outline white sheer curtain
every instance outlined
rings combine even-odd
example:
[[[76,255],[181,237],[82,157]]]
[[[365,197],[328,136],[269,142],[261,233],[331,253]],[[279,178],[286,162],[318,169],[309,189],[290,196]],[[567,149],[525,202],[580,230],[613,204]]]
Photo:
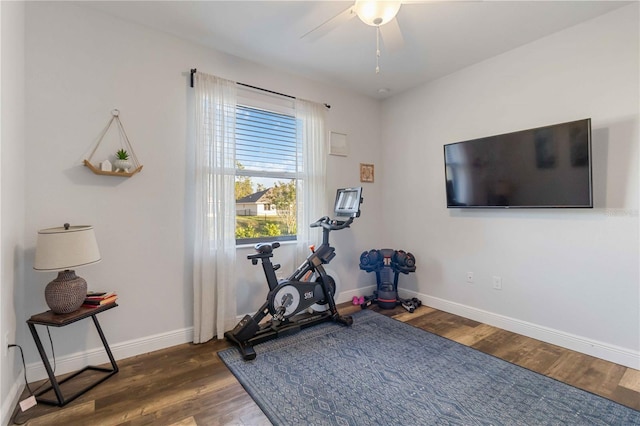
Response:
[[[195,162],[195,202],[194,287],[194,343],[203,343],[216,336],[222,340],[224,332],[235,326],[236,306],[235,287],[236,283],[235,202],[235,131],[236,83],[198,72],[195,76],[196,157]]]
[[[325,124],[326,110],[324,105],[303,100],[297,99],[295,103],[296,116],[298,123],[298,142],[300,147],[298,174],[296,193],[298,197],[297,204],[297,237],[296,264],[302,262],[309,253],[308,245],[318,243],[320,228],[309,228],[310,223],[327,214],[326,185],[326,179],[327,133]]]

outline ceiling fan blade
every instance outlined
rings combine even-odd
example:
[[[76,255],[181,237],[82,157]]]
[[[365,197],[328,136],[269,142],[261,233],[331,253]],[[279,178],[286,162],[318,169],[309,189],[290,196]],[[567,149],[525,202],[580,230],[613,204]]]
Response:
[[[303,35],[301,38],[307,41],[312,42],[324,36],[339,26],[345,23],[351,19],[356,16],[353,6],[350,7],[341,12]]]
[[[379,27],[385,48],[390,52],[394,52],[399,50],[403,47],[404,43],[403,37],[400,28],[397,18],[394,18],[386,24],[382,25]]]

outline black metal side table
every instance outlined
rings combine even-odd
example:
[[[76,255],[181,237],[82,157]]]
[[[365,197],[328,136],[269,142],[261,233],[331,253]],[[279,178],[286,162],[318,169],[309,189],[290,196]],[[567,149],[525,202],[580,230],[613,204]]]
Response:
[[[30,330],[50,380],[51,385],[35,395],[37,401],[45,404],[63,406],[72,401],[105,380],[118,372],[118,368],[97,318],[97,314],[118,306],[116,303],[112,303],[98,308],[86,308],[82,307],[77,311],[67,314],[55,314],[49,311],[34,315],[27,321],[28,326]],[[87,366],[58,382],[51,367],[35,326],[36,324],[55,327],[63,327],[91,316],[93,321],[111,363],[111,368],[106,368],[94,366]],[[60,388],[61,384],[70,380],[76,377],[87,370],[93,370],[108,373],[68,397],[64,396]],[[52,388],[58,401],[39,397],[50,391]]]

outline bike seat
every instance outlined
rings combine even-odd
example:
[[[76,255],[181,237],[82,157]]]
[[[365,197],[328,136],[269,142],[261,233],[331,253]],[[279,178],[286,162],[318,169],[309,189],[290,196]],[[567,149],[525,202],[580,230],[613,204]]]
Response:
[[[278,242],[274,242],[270,243],[259,243],[255,245],[255,249],[258,253],[262,254],[266,254],[270,253],[276,248],[280,247],[280,243]]]

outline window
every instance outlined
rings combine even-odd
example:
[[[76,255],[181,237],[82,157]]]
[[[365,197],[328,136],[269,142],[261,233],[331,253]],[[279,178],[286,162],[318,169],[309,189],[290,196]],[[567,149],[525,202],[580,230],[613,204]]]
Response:
[[[292,105],[287,107],[285,100],[263,99],[249,93],[239,99],[239,103],[236,108],[236,167],[235,188],[236,206],[236,244],[247,244],[261,241],[288,240],[295,240],[297,229],[296,217],[297,213],[296,182],[300,151],[297,135],[297,124]]]

